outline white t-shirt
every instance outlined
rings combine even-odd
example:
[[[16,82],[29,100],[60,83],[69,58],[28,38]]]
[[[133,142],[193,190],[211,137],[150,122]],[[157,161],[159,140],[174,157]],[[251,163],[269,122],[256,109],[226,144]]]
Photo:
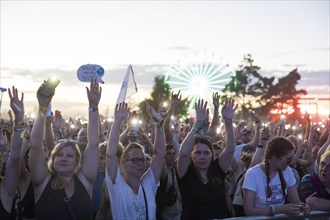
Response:
[[[156,219],[156,208],[155,197],[159,182],[157,184],[155,181],[152,170],[149,168],[146,172],[142,178],[141,184],[138,191],[137,196],[126,182],[123,176],[121,175],[119,167],[118,167],[115,184],[112,184],[110,177],[106,171],[106,183],[108,188],[113,220],[114,219],[123,219],[146,220],[146,212],[145,201],[142,187],[143,186],[147,200],[148,208],[148,216],[150,220]]]
[[[235,148],[234,154],[233,156],[237,163],[240,163],[240,156],[242,149],[248,144],[242,143],[244,144],[237,145]]]
[[[263,207],[283,205],[285,201],[283,194],[280,178],[278,172],[276,173],[275,177],[270,180],[269,185],[271,187],[272,193],[271,197],[267,198],[266,194],[267,180],[266,175],[260,166],[260,164],[248,169],[246,173],[242,189],[248,189],[255,192],[256,194],[254,203],[254,207]],[[294,177],[293,172],[289,166],[283,171],[283,176],[286,182],[287,187],[285,190],[287,195],[287,188],[294,185],[296,181]]]

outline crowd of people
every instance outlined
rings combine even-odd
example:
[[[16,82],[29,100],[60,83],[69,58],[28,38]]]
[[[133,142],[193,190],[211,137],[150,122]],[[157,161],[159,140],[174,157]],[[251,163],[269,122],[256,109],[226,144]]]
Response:
[[[234,116],[238,106],[233,98],[226,98],[220,109],[220,96],[217,92],[212,95],[213,115],[211,119],[207,101],[200,99],[195,104],[195,116],[181,123],[171,119],[178,104],[182,98],[180,91],[171,93],[170,102],[167,108],[145,104],[149,118],[144,121],[144,127],[135,122],[142,118],[124,102],[115,105],[113,121],[104,123],[98,109],[102,94],[102,87],[94,79],[86,89],[88,120],[75,122],[71,117],[67,122],[63,119],[61,109],[48,113],[55,90],[45,94],[46,81],[42,83],[36,93],[38,111],[34,119],[27,118],[24,108],[24,92],[19,93],[16,87],[8,89],[11,111],[9,112],[10,120],[0,120],[0,220],[15,219],[56,219],[89,220],[114,219],[123,220],[134,219],[147,220],[156,219],[163,220],[219,219],[249,216],[272,216],[283,213],[288,216],[309,215],[312,210],[330,211],[330,121],[323,127],[312,124],[307,114],[305,126],[301,131],[287,131],[284,120],[268,121],[253,113],[250,118],[237,122],[234,127]]]

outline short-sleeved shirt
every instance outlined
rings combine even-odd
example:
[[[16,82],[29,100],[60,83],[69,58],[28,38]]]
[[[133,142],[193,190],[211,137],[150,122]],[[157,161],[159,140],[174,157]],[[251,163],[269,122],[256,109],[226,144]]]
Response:
[[[115,183],[113,184],[107,171],[106,174],[106,183],[108,188],[111,207],[113,219],[123,219],[146,220],[146,202],[148,206],[148,219],[152,220],[156,219],[156,204],[155,199],[157,188],[159,184],[155,182],[154,176],[152,170],[149,168],[146,172],[142,178],[141,183],[138,190],[138,194],[135,194],[131,188],[127,183],[122,175],[118,166]],[[145,202],[144,193],[146,197],[146,200]]]
[[[306,174],[302,179],[300,184],[299,185],[298,190],[301,201],[305,201],[309,196],[316,192],[317,193],[313,196],[320,198],[330,200],[330,195],[316,174]]]
[[[283,205],[285,201],[284,193],[283,191],[278,171],[277,171],[275,176],[270,180],[269,185],[272,191],[271,197],[267,198],[266,193],[267,183],[267,179],[266,175],[259,164],[255,166],[248,169],[246,173],[242,188],[250,190],[256,193],[254,204],[254,207],[261,207],[276,206]],[[286,192],[288,187],[295,186],[296,181],[291,168],[288,166],[283,172],[282,170],[284,181],[285,179],[287,187],[285,190]]]
[[[197,219],[213,219],[226,218],[230,217],[226,199],[225,184],[225,179],[226,173],[223,172],[219,165],[218,159],[214,161],[212,161],[210,166],[213,166],[214,172],[218,178],[222,181],[217,184],[211,184],[210,180],[207,184],[202,183],[196,173],[193,169],[191,164],[188,169],[186,173],[182,178],[178,180],[181,195],[182,199],[182,219],[186,220]]]

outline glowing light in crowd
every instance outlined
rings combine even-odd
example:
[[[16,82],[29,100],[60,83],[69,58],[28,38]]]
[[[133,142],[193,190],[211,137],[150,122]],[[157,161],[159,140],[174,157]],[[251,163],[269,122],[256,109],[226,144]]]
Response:
[[[190,101],[188,109],[191,110],[198,99],[202,99],[211,101],[210,98],[213,92],[221,92],[231,80],[231,78],[236,76],[235,70],[214,52],[206,50],[194,50],[177,60],[177,62],[170,67],[166,74],[165,83],[169,83],[173,91],[181,91]]]
[[[275,114],[289,114],[287,115],[293,114],[295,110],[294,109],[292,106],[287,106],[286,108],[278,109],[280,108],[274,109],[273,108],[270,112],[270,113]]]

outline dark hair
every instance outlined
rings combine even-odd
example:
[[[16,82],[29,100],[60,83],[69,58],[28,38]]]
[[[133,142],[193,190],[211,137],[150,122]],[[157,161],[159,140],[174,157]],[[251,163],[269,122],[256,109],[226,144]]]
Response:
[[[294,150],[294,146],[292,142],[286,138],[282,137],[274,137],[274,138],[270,140],[266,147],[264,156],[265,168],[266,175],[267,179],[267,190],[266,188],[267,198],[268,198],[272,195],[272,191],[269,185],[270,180],[269,171],[269,166],[270,166],[269,162],[270,160],[273,156],[280,157],[284,156],[289,153],[289,152]],[[282,188],[285,198],[285,194],[286,182],[283,176],[282,170],[278,170]]]
[[[172,149],[176,152],[176,151],[173,145],[171,144],[166,144],[166,151]]]
[[[216,171],[215,172],[214,166],[212,166],[214,154],[213,150],[212,143],[211,141],[205,138],[201,137],[198,137],[195,139],[194,146],[196,146],[196,144],[200,143],[204,144],[208,146],[211,152],[211,163],[210,167],[209,167],[206,175],[212,185],[219,185],[223,183],[223,182],[220,178],[215,175]],[[191,166],[193,170],[193,171],[201,180],[201,177],[199,173],[197,171],[195,167],[193,162],[191,160]]]

